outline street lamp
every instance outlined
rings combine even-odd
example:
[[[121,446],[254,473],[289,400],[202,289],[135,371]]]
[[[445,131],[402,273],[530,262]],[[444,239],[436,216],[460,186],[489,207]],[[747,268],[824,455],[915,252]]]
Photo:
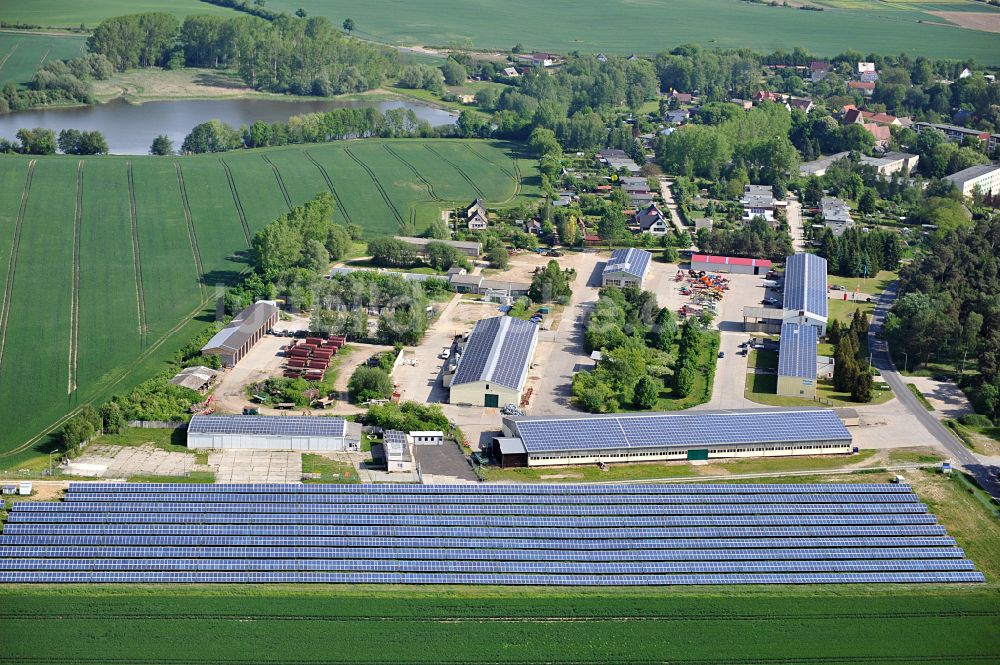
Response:
[[[908,355],[906,352],[902,352],[904,356],[904,374],[907,370],[908,359]]]

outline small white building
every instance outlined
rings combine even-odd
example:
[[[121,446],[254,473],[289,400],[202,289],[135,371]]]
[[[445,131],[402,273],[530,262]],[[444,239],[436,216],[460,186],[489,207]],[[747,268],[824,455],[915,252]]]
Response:
[[[404,432],[396,430],[386,430],[383,435],[383,448],[386,464],[386,469],[388,473],[401,472],[411,472],[415,469],[414,458],[408,438]]]
[[[602,270],[602,286],[615,286],[622,287],[635,286],[641,289],[648,270],[649,263],[652,258],[652,253],[634,248],[624,248],[613,251],[610,259]]]
[[[293,416],[194,415],[187,428],[187,447],[194,449],[242,449],[320,451],[360,451],[361,425],[341,418]]]
[[[408,435],[409,440],[415,445],[439,445],[443,443],[444,439],[444,433],[441,431],[410,431]]]

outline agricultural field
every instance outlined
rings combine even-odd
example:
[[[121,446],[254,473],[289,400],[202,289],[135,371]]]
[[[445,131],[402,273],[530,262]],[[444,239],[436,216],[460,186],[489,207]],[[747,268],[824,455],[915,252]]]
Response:
[[[656,662],[687,663],[947,663],[954,665],[991,662],[1000,648],[1000,597],[994,589],[894,589],[891,594],[865,587],[827,588],[656,589],[413,587],[202,587],[190,588],[136,587],[123,594],[121,587],[11,587],[1,589],[0,663],[244,663],[399,663]]]
[[[348,16],[355,21],[358,36],[395,44],[420,44],[428,46],[471,45],[476,47],[509,49],[519,42],[529,49],[592,52],[649,54],[685,43],[697,43],[710,48],[750,48],[768,51],[801,46],[818,55],[832,55],[848,50],[959,59],[974,58],[980,64],[1000,64],[1000,34],[960,28],[950,19],[929,13],[936,10],[981,12],[1000,15],[994,7],[969,0],[922,2],[862,0],[834,0],[804,3],[824,5],[822,12],[728,0],[619,0],[568,4],[513,0],[501,4],[487,0],[429,0],[419,3],[400,3],[389,0],[372,0],[361,4],[340,0],[271,0],[267,6],[293,13],[300,5],[311,15],[325,15],[338,25]]]
[[[142,12],[167,12],[181,18],[191,14],[225,14],[233,11],[196,0],[93,0],[86,2],[75,0],[32,0],[28,2],[20,2],[8,1],[3,3],[3,19],[8,22],[40,25],[45,28],[56,27],[78,27],[82,24],[91,28],[101,21],[109,17]]]
[[[329,188],[337,195],[336,221],[360,224],[368,235],[396,234],[405,221],[420,231],[444,210],[484,196],[492,205],[514,204],[521,196],[537,196],[538,176],[532,161],[518,158],[514,146],[500,142],[445,140],[372,140],[176,158],[132,157],[0,157],[0,423],[0,468],[20,468],[48,447],[46,433],[57,427],[66,414],[93,400],[103,399],[156,373],[173,353],[210,320],[217,287],[232,283],[245,268],[251,235],[282,213]]]
[[[37,68],[48,60],[73,58],[86,53],[85,37],[74,35],[41,34],[24,32],[0,31],[0,85],[10,82],[20,84],[30,81]],[[10,20],[6,6],[3,12],[3,19]]]

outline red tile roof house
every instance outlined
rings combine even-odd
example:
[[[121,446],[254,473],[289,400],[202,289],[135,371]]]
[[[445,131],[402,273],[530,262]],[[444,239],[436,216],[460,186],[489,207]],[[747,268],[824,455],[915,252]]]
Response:
[[[693,100],[693,95],[690,93],[681,93],[674,90],[670,92],[670,97],[676,100],[681,103],[691,103]]]
[[[884,150],[888,145],[891,139],[891,131],[889,125],[882,125],[871,123],[866,123],[862,126],[875,137],[875,147]]]
[[[827,76],[829,72],[829,63],[824,61],[814,61],[810,63],[810,77],[812,82],[816,82],[821,80]]]
[[[902,126],[902,123],[899,118],[885,113],[879,112],[860,111],[861,116],[867,121],[882,125]]]
[[[875,82],[857,81],[852,81],[848,83],[849,89],[861,91],[863,95],[869,96],[872,94],[875,88]]]

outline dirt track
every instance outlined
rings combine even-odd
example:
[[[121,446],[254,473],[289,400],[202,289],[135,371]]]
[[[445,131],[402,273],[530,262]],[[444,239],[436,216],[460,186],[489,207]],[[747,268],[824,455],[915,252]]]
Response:
[[[953,11],[928,11],[928,13],[943,19],[949,23],[964,28],[979,31],[994,33],[1000,33],[1000,12],[975,12]]]

